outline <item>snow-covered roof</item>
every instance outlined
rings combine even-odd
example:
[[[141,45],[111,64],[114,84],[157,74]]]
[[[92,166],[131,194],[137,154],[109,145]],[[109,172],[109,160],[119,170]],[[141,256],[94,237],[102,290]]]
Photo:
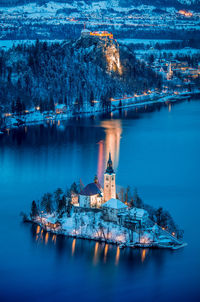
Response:
[[[121,216],[126,216],[132,219],[138,220],[142,220],[146,217],[148,217],[148,212],[146,210],[134,207],[135,208],[133,208],[128,211],[125,212],[127,213],[120,213]]]
[[[115,209],[119,210],[120,209],[127,208],[127,206],[122,202],[118,199],[111,198],[111,199],[107,201],[107,202],[102,205],[102,207]]]
[[[148,215],[148,212],[146,210],[134,207],[134,208],[131,209],[129,213],[130,213],[131,216],[136,216],[137,219],[141,219],[146,215]]]
[[[101,190],[102,188],[100,184],[101,183],[91,183],[89,184],[81,190],[80,195],[90,196],[98,194],[101,194]]]
[[[82,30],[81,33],[90,33],[90,30],[89,30],[85,28],[85,29]]]

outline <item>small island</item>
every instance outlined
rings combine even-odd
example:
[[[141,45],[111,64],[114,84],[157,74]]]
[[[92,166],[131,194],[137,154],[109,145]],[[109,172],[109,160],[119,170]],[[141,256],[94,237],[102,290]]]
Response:
[[[110,152],[106,170],[104,174],[104,189],[100,184],[96,175],[93,182],[85,186],[73,183],[70,188],[65,194],[62,189],[58,188],[53,194],[45,193],[41,200],[37,202],[33,201],[30,215],[23,214],[24,221],[33,223],[39,225],[44,231],[83,239],[100,241],[112,244],[117,244],[121,248],[127,247],[150,248],[161,248],[178,249],[186,245],[183,241],[183,232],[174,222],[170,214],[161,207],[156,209],[144,203],[135,189],[132,197],[130,187],[123,189],[117,194],[116,191],[116,175],[114,171]]]

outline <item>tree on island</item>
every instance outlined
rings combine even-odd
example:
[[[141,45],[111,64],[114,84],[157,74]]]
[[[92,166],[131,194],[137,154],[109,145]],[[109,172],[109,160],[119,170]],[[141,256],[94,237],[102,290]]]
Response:
[[[47,214],[51,214],[53,209],[52,202],[53,204],[52,198],[52,194],[48,193],[45,193],[42,198],[41,204],[42,208],[46,211]]]
[[[38,208],[36,204],[35,200],[32,201],[31,211],[30,215],[32,219],[33,218],[36,217],[38,214]]]
[[[66,212],[66,200],[65,196],[61,196],[63,197],[59,200],[57,211],[58,212],[60,217],[61,217],[64,212],[65,210]]]
[[[72,193],[72,192],[76,194],[78,194],[79,193],[78,186],[76,183],[77,182],[73,182],[70,188],[70,192]]]
[[[136,188],[134,189],[133,202],[134,206],[138,208],[142,208],[143,206],[143,202],[141,198],[139,196]]]
[[[63,192],[61,188],[60,188],[56,189],[56,191],[54,193],[54,197],[57,207],[59,206],[59,203],[62,197],[61,194],[62,196]]]

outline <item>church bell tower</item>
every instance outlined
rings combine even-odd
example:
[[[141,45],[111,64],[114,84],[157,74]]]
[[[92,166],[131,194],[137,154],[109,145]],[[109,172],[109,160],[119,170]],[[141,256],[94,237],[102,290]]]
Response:
[[[115,178],[115,174],[113,169],[111,157],[111,153],[109,153],[109,158],[107,164],[107,168],[104,174],[104,202],[105,202],[112,198],[116,199],[116,189]]]

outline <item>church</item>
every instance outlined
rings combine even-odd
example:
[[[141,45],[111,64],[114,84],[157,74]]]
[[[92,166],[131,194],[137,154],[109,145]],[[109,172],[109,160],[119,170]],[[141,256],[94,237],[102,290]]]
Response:
[[[120,206],[122,204],[126,207],[122,202],[116,199],[116,175],[114,171],[111,157],[111,153],[109,153],[109,158],[107,164],[107,168],[104,174],[104,188],[102,188],[102,187],[98,180],[97,176],[95,176],[94,182],[89,184],[82,189],[79,195],[79,206],[85,208],[100,208],[104,205],[109,201],[108,205],[111,204]]]

